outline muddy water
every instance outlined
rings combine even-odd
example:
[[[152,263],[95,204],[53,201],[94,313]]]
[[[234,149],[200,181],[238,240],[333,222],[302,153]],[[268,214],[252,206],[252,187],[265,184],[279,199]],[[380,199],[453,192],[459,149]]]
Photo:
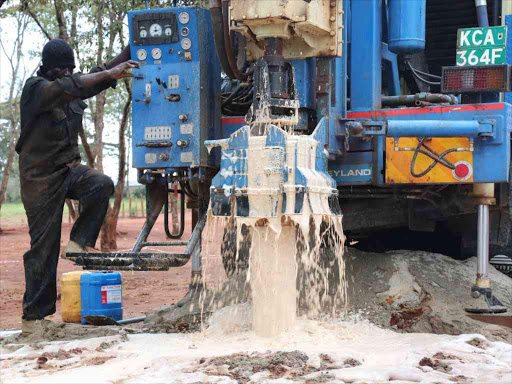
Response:
[[[333,186],[330,180],[316,168],[318,141],[311,136],[297,136],[288,130],[284,131],[278,126],[265,124],[266,120],[260,116],[261,124],[243,127],[235,134],[247,140],[247,148],[242,160],[245,165],[237,172],[237,177],[246,177],[247,185],[244,190],[248,197],[249,207],[248,217],[227,218],[237,233],[230,240],[237,242],[235,252],[229,256],[234,264],[245,262],[248,257],[249,270],[247,274],[251,289],[253,329],[258,335],[272,337],[293,327],[299,308],[310,315],[317,315],[322,312],[332,311],[341,304],[346,303],[346,294],[344,272],[344,239],[340,216],[332,215],[328,200],[329,194],[333,193]],[[305,185],[296,185],[296,180],[307,180],[307,189],[302,201],[296,201],[298,186],[304,189]],[[268,145],[269,137],[281,140],[279,145]],[[251,233],[250,247],[243,228]],[[297,203],[302,207],[300,215],[295,213]],[[234,171],[230,168],[223,171],[226,177]],[[210,219],[209,224],[217,225],[215,221]],[[288,170],[287,175],[283,175],[283,169]],[[248,255],[240,252],[243,248]],[[232,190],[226,185],[225,190]]]
[[[255,226],[253,233],[253,247],[251,252],[250,261],[249,277],[252,291],[252,320],[253,328],[258,335],[262,336],[271,337],[293,328],[296,319],[297,307],[296,280],[297,273],[296,252],[296,240],[295,227],[291,225],[284,225],[278,234],[268,227]]]
[[[204,281],[209,290],[250,289],[251,311],[251,325],[256,334],[265,337],[274,337],[293,328],[298,314],[305,314],[312,318],[317,317],[320,313],[332,312],[346,304],[346,285],[343,255],[344,241],[340,217],[313,215],[309,212],[303,215],[285,216],[273,219],[238,218],[230,230],[236,233],[236,244],[228,244],[231,252],[229,256],[240,268],[239,272],[229,280],[223,271],[223,280],[218,280],[219,268],[223,268],[218,239],[225,229],[230,218],[216,218],[210,215],[204,236],[203,251],[204,256],[203,271]],[[200,307],[214,311],[228,303],[228,300],[218,300],[213,308],[205,297]],[[242,235],[242,227],[249,228],[249,238]],[[247,242],[250,238],[249,260],[247,260]],[[222,296],[232,296],[234,292],[222,292]],[[238,284],[228,284],[235,280]]]

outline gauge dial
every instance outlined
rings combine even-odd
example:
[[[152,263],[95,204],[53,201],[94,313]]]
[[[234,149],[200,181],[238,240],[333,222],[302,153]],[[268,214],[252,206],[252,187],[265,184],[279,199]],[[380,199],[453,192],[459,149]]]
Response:
[[[183,27],[181,30],[181,35],[185,37],[189,35],[189,29],[187,27]]]
[[[172,36],[173,32],[171,26],[167,25],[166,25],[164,30],[165,36]]]
[[[146,50],[142,49],[138,49],[137,54],[136,53],[138,60],[142,61],[146,60],[147,56],[147,54]]]
[[[141,29],[139,33],[140,37],[142,38],[146,38],[147,36],[147,31],[145,29]]]
[[[191,47],[192,43],[190,39],[188,38],[183,38],[181,42],[181,47],[185,50],[189,50]]]
[[[158,37],[162,36],[163,30],[161,25],[154,23],[156,24],[152,24],[150,28],[150,33],[151,37]]]
[[[189,14],[187,12],[183,12],[179,14],[179,20],[181,24],[187,24],[189,22],[190,18]]]
[[[158,48],[154,48],[151,53],[153,58],[153,59],[158,60],[162,57],[162,51]]]

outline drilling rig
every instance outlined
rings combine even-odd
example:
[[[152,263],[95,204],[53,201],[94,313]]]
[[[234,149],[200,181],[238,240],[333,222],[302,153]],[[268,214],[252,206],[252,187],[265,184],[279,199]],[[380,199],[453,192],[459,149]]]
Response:
[[[470,293],[487,301],[483,312],[501,311],[488,276],[489,254],[511,250],[511,107],[508,94],[511,89],[510,57],[507,53],[512,12],[503,1],[386,0],[211,0],[209,9],[190,7],[137,10],[129,13],[131,57],[142,64],[134,73],[133,92],[133,165],[138,171],[138,181],[146,186],[147,220],[131,252],[117,253],[75,254],[77,263],[88,270],[163,271],[192,262],[191,288],[201,284],[201,237],[209,207],[213,216],[231,218],[223,238],[243,237],[223,247],[224,266],[228,274],[247,265],[243,255],[250,246],[250,232],[235,231],[237,219],[252,218],[267,220],[283,216],[313,215],[343,217],[344,232],[349,241],[370,244],[376,239],[386,248],[395,233],[403,239],[418,233],[439,246],[452,242],[478,256],[477,277]],[[170,234],[167,205],[170,183],[180,184],[181,204],[181,226],[183,230],[185,199],[192,212],[194,232],[188,241],[148,242],[148,236],[163,208],[167,234],[178,241],[182,234]],[[147,246],[186,247],[183,253],[150,253],[141,251]]]

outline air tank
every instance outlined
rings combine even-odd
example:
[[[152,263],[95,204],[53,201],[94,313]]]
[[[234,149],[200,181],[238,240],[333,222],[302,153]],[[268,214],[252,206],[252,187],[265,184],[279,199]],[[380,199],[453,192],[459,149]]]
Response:
[[[416,53],[424,50],[425,46],[426,4],[426,0],[388,0],[389,39],[388,46],[390,51],[397,54]]]

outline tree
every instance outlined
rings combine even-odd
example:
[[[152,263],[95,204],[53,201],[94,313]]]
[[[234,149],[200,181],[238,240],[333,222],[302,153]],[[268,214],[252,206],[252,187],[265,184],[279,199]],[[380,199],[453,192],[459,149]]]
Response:
[[[10,15],[14,16],[16,28],[16,38],[13,45],[12,51],[8,52],[2,33],[0,37],[0,47],[7,58],[10,66],[11,74],[9,89],[8,99],[6,103],[6,109],[4,118],[9,122],[9,142],[7,155],[7,159],[3,167],[2,178],[0,185],[0,211],[4,200],[9,178],[15,157],[15,146],[19,128],[19,103],[26,73],[23,63],[23,48],[24,38],[29,22],[28,17],[24,14],[17,11],[17,9],[9,9],[1,13],[3,18]]]
[[[113,207],[108,209],[101,235],[101,248],[105,250],[113,250],[117,249],[117,226],[125,184],[127,166],[126,165],[126,146],[125,135],[129,120],[132,96],[132,92],[131,83],[126,79],[124,79],[124,85],[127,92],[126,101],[123,109],[123,113],[119,129],[119,157],[118,178],[115,190],[115,194]]]

